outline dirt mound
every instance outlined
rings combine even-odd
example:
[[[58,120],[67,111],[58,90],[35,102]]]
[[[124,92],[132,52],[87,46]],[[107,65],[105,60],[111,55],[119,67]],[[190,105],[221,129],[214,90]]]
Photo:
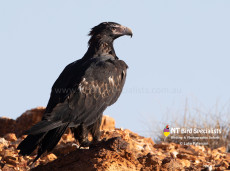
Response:
[[[102,130],[101,141],[92,145],[89,149],[79,149],[72,135],[69,131],[63,135],[59,143],[51,153],[45,154],[33,165],[28,166],[35,157],[35,153],[30,156],[23,157],[18,155],[17,145],[27,136],[17,136],[15,134],[20,135],[20,132],[25,130],[18,130],[14,132],[15,128],[5,124],[6,128],[10,128],[13,133],[9,133],[0,138],[0,170],[6,171],[13,170],[29,170],[27,169],[38,170],[84,170],[88,171],[95,170],[143,170],[219,170],[230,169],[230,154],[225,152],[226,149],[224,147],[212,150],[202,146],[188,146],[171,143],[154,144],[151,138],[146,138],[134,133],[129,130],[115,129],[115,121],[111,117],[105,116],[103,119],[101,129]],[[20,123],[31,125],[31,121],[38,121],[35,113],[31,112],[33,114],[24,115],[27,119],[22,119]],[[42,109],[37,109],[39,113],[44,112],[44,108]],[[13,120],[8,119],[8,123],[12,122]],[[24,123],[28,120],[30,123]],[[33,119],[29,119],[30,115]],[[41,118],[41,117],[38,113],[38,117]]]

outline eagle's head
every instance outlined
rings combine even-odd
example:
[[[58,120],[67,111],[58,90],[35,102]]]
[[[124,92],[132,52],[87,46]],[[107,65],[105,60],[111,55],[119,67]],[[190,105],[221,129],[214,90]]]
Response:
[[[90,37],[91,35],[91,41],[96,39],[97,40],[108,42],[112,42],[117,38],[121,36],[128,35],[132,37],[132,32],[130,28],[126,27],[114,22],[104,22],[92,28],[89,34]],[[90,40],[89,43],[90,45]]]

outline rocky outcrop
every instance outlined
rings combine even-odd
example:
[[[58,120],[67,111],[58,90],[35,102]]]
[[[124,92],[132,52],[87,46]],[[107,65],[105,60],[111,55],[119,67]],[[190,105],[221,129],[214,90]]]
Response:
[[[16,121],[12,119],[5,117],[0,117],[0,137],[4,136],[5,134],[15,132],[15,129]]]
[[[37,108],[33,108],[35,109],[28,110],[19,117],[16,119],[16,123],[15,128],[16,126],[15,133],[18,137],[19,136],[23,135],[24,131],[29,129],[30,127],[38,122],[42,119],[43,114],[45,110],[45,108],[43,107],[39,107]]]
[[[100,130],[111,130],[115,129],[115,120],[112,118],[106,115],[104,115],[102,119],[102,124],[101,122]]]
[[[8,133],[0,138],[0,170],[6,171],[13,170],[29,170],[29,169],[41,171],[52,170],[84,170],[88,171],[95,170],[108,170],[110,171],[125,170],[129,171],[134,170],[173,170],[219,170],[230,169],[230,154],[225,152],[226,150],[224,147],[212,150],[203,146],[183,145],[168,143],[154,144],[151,138],[146,138],[126,129],[115,129],[115,121],[110,117],[104,116],[101,127],[102,133],[100,142],[94,144],[88,148],[82,149],[77,145],[72,134],[68,131],[63,135],[59,143],[51,153],[45,154],[37,161],[32,166],[31,163],[35,157],[35,152],[30,156],[19,156],[16,148],[21,141],[26,137],[25,135],[19,136],[21,130],[14,131],[16,129],[12,127],[12,133]],[[23,115],[24,119],[22,117],[19,123],[27,124],[27,128],[30,127],[32,122],[40,121],[36,117],[36,112],[27,111],[27,115]],[[40,113],[44,112],[44,108],[42,109],[34,109],[31,111],[39,111],[38,117],[41,118]],[[12,122],[9,118],[7,121]],[[30,123],[26,123],[28,120]]]
[[[31,126],[40,121],[45,110],[45,108],[43,107],[39,107],[37,108],[33,108],[35,109],[28,110],[25,112],[19,117],[15,120],[5,117],[1,117],[0,120],[0,135],[1,137],[8,133],[14,133],[18,136],[21,136],[25,130],[28,130]]]
[[[39,170],[43,171],[51,169],[62,170],[84,170],[88,171],[93,170],[139,170],[143,169],[146,170],[150,169],[151,170],[160,166],[150,165],[152,161],[148,161],[145,165],[144,158],[146,157],[148,158],[150,154],[154,149],[153,145],[154,145],[153,141],[149,138],[145,138],[138,135],[128,130],[124,131],[120,129],[118,129],[111,131],[103,131],[102,137],[102,141],[99,142],[93,145],[88,149],[76,149],[67,155],[65,156],[61,156],[54,162],[44,166],[39,166],[33,169],[39,171]],[[138,161],[143,160],[143,164]]]

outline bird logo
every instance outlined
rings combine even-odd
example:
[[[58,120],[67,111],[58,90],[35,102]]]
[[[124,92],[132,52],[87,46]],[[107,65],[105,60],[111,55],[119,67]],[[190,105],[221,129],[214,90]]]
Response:
[[[166,126],[163,131],[163,132],[166,138],[167,137],[170,135],[170,130],[169,125],[166,125]]]

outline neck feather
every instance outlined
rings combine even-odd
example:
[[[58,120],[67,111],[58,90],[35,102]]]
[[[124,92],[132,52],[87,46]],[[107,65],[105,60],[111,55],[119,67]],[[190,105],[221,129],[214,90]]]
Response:
[[[97,36],[92,36],[89,41],[88,43],[89,47],[87,52],[86,53],[84,57],[91,58],[97,56],[107,55],[111,55],[115,57],[113,58],[117,58],[113,45],[113,40],[109,38],[105,37],[101,38],[103,37]]]

